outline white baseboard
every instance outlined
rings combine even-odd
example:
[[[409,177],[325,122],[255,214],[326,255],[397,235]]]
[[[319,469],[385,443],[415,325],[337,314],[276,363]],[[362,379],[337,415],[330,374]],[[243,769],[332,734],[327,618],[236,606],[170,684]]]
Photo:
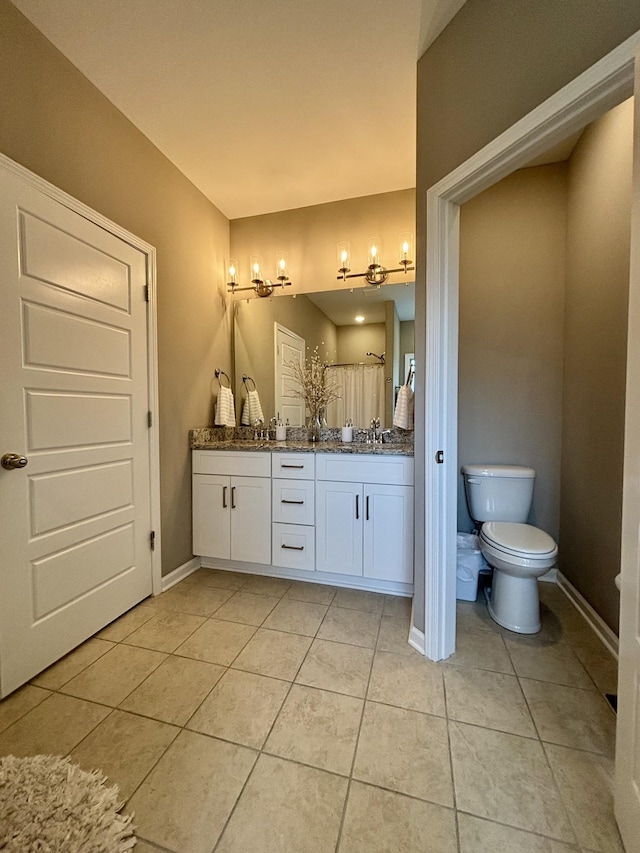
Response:
[[[617,660],[618,656],[618,637],[615,633],[604,621],[590,604],[562,573],[557,571],[557,584],[588,624],[601,641],[614,656]]]
[[[180,582],[201,567],[201,557],[194,557],[169,573],[162,577],[162,592],[166,591]]]

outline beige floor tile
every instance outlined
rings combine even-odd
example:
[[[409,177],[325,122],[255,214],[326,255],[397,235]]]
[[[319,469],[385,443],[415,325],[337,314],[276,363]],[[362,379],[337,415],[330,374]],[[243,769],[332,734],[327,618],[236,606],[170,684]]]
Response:
[[[617,693],[618,679],[618,664],[615,658],[603,647],[601,651],[596,649],[576,647],[574,650],[583,665],[600,690],[607,693]]]
[[[375,648],[380,622],[380,614],[340,608],[333,606],[330,606],[317,634],[317,638],[355,645],[368,648]]]
[[[233,663],[233,668],[291,681],[294,679],[311,644],[312,639],[305,636],[263,629],[259,629]]]
[[[160,612],[128,636],[124,642],[129,645],[171,653],[182,643],[199,627],[204,623],[205,617],[170,611]]]
[[[505,629],[503,629],[491,618],[485,601],[483,599],[473,602],[457,601],[456,612],[456,624],[458,633],[462,633],[480,631],[487,631],[491,633],[504,633]]]
[[[563,638],[573,647],[577,647],[590,648],[596,650],[602,650],[602,643],[593,631],[584,618],[572,605],[570,610],[558,610],[556,615],[561,625]]]
[[[605,757],[556,746],[544,745],[564,803],[568,811],[579,843],[585,848],[606,853],[623,852],[623,846],[618,831],[613,809],[614,765],[613,761]]]
[[[445,665],[457,665],[510,674],[514,674],[503,636],[484,631],[468,631],[462,632],[458,631],[456,641],[456,652],[444,661]]]
[[[251,625],[256,627],[261,625],[269,614],[279,602],[279,598],[272,596],[263,595],[247,592],[243,590],[234,594],[216,613],[216,618],[223,620]]]
[[[211,616],[234,594],[233,590],[216,588],[197,584],[188,584],[183,582],[164,593],[152,599],[149,605],[154,607],[158,610],[170,610],[194,615],[207,617]]]
[[[408,597],[391,595],[385,595],[384,600],[383,615],[406,619],[408,623],[410,619],[412,607],[412,598]]]
[[[50,695],[50,691],[34,686],[27,684],[4,699],[0,700],[0,732],[18,720],[39,704]]]
[[[453,794],[446,721],[442,718],[367,701],[357,748],[353,777],[359,780],[446,806],[453,806]]]
[[[455,818],[453,810],[380,789],[354,781],[350,788],[338,853],[419,853],[457,853]]]
[[[125,645],[117,645],[61,688],[62,692],[81,698],[113,706],[117,706],[154,670],[167,658],[166,654],[153,650],[143,649]]]
[[[517,678],[513,676],[463,667],[443,667],[445,684],[448,717],[453,720],[486,727],[514,734],[536,738],[537,733]]]
[[[339,588],[332,603],[332,605],[338,607],[380,614],[382,614],[385,602],[385,596],[382,594],[361,590],[344,588]]]
[[[266,752],[314,766],[332,772],[346,775],[350,773],[362,714],[363,700],[300,685],[294,685],[287,697],[264,747]]]
[[[521,685],[540,736],[543,741],[613,756],[615,748],[615,715],[599,692],[579,689],[521,678]]]
[[[96,638],[91,638],[34,678],[31,683],[47,689],[57,690],[95,661],[115,646],[112,642]]]
[[[324,605],[285,599],[282,599],[271,612],[264,623],[264,627],[287,632],[315,636],[328,608]]]
[[[97,634],[97,637],[114,642],[121,642],[130,634],[154,616],[155,609],[147,604],[145,599],[145,601],[132,609],[108,625]]]
[[[256,627],[213,619],[209,619],[199,628],[183,643],[176,650],[177,655],[198,659],[226,666],[230,665],[256,632]]]
[[[179,726],[185,725],[188,720],[225,672],[224,667],[218,665],[192,659],[170,656],[153,672],[124,701],[120,707],[129,711]]]
[[[254,748],[260,749],[263,745],[290,687],[289,682],[237,670],[228,670],[188,723],[189,729]]]
[[[285,598],[317,604],[330,605],[334,598],[337,591],[336,587],[301,581],[293,581],[285,594]]]
[[[440,716],[445,716],[445,709],[443,675],[443,667],[421,656],[406,656],[377,651],[375,655],[368,693],[369,700]]]
[[[504,638],[517,676],[587,689],[595,689],[595,684],[570,646],[566,645],[560,645],[543,647],[533,644],[529,645]]]
[[[187,584],[199,584],[216,588],[236,591],[245,585],[250,575],[237,572],[206,568],[200,568],[195,572],[188,576],[182,583]]]
[[[536,740],[451,721],[449,724],[457,806],[459,810],[525,830],[573,843],[575,838],[545,757],[542,745]]]
[[[247,582],[243,587],[243,591],[269,596],[282,597],[287,591],[291,583],[289,580],[264,576],[249,575]]]
[[[0,735],[0,755],[9,755],[24,756],[40,754],[50,754],[65,755],[73,748],[110,713],[109,708],[72,697],[52,693],[50,696],[6,729]]]
[[[329,773],[266,755],[261,755],[215,852],[217,853],[299,853],[334,853],[336,845],[347,787],[347,780]]]
[[[117,784],[121,800],[128,800],[180,731],[178,727],[123,712],[115,709],[71,752],[70,759],[88,771],[99,769],[106,775],[111,785]]]
[[[408,621],[403,618],[388,616],[383,616],[381,620],[377,643],[377,649],[380,651],[390,652],[411,657],[417,656],[422,657],[408,642],[410,627]]]
[[[256,753],[243,747],[183,730],[171,745],[129,802],[129,809],[135,813],[135,824],[141,837],[181,853],[209,853],[213,849],[256,759]]]
[[[575,607],[557,584],[553,583],[539,582],[538,587],[539,598],[541,602],[554,612],[563,611],[575,611]]]
[[[365,698],[373,657],[373,650],[334,642],[315,639],[296,678],[297,683],[345,694],[361,698]]]
[[[460,853],[571,853],[580,851],[577,846],[498,824],[463,813],[458,813],[458,819],[460,842]]]

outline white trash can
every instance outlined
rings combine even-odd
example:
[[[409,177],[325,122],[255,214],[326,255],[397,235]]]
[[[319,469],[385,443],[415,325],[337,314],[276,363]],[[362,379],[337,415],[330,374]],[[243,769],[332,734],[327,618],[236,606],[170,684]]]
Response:
[[[456,593],[457,600],[475,601],[477,597],[478,583],[478,575],[481,570],[486,567],[486,562],[481,552],[477,535],[458,532],[457,537],[457,557],[456,570],[457,574]]]

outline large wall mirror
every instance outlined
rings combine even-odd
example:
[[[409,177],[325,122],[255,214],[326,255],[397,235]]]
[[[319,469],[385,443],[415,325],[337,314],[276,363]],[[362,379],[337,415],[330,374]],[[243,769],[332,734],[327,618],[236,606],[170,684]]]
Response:
[[[308,359],[316,349],[322,361],[328,364],[333,378],[342,388],[342,399],[331,405],[326,415],[328,426],[339,427],[348,419],[357,427],[368,427],[372,417],[380,418],[383,428],[391,428],[397,388],[406,381],[405,368],[414,352],[415,289],[413,283],[298,294],[276,294],[269,298],[238,299],[234,304],[234,382],[238,423],[242,421],[249,390],[257,392],[265,421],[274,416],[289,420],[291,427],[304,425],[305,409],[288,392],[295,384],[287,375],[286,364],[300,352]],[[249,410],[246,405],[245,424]],[[365,318],[358,323],[356,317]]]

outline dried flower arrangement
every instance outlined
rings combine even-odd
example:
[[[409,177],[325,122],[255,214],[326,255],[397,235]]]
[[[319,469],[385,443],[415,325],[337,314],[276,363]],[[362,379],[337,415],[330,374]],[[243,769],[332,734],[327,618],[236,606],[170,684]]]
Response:
[[[328,405],[338,399],[342,397],[340,385],[327,375],[326,364],[321,360],[317,346],[306,363],[291,360],[288,365],[292,373],[291,379],[299,386],[289,389],[293,396],[303,399],[309,412],[311,422],[321,419]]]

